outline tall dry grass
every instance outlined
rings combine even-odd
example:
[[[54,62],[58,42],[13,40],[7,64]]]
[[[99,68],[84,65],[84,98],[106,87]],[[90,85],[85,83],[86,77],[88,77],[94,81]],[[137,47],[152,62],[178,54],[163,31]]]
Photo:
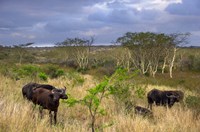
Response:
[[[10,131],[15,132],[52,132],[56,131],[75,132],[84,132],[91,131],[89,127],[90,119],[89,114],[87,108],[80,105],[75,106],[70,108],[61,100],[58,112],[58,124],[54,126],[49,125],[49,120],[48,113],[49,112],[45,111],[45,115],[43,119],[40,119],[39,116],[38,107],[34,108],[33,104],[31,102],[27,101],[22,98],[21,90],[22,86],[29,82],[27,80],[23,80],[15,81],[5,77],[1,76],[0,77],[0,132],[6,132]],[[107,114],[104,116],[97,116],[97,127],[99,127],[99,131],[112,132],[178,132],[200,132],[200,117],[195,117],[193,111],[189,109],[178,104],[171,108],[172,109],[168,109],[161,107],[153,107],[154,118],[145,118],[141,116],[137,115],[128,115],[124,113],[123,109],[119,110],[116,110],[116,106],[112,98],[104,98],[102,107],[106,108]],[[50,80],[49,79],[47,83],[60,87],[64,85],[68,87],[67,92],[72,96],[78,98],[82,98],[86,94],[86,90],[96,85],[99,81],[88,75],[84,75],[85,80],[83,85],[72,85],[72,81],[67,78],[63,78]],[[159,89],[169,89],[169,87],[159,86]],[[139,105],[146,106],[145,100],[144,98],[144,102]],[[147,91],[154,87],[149,85]],[[108,127],[105,127],[110,124],[113,124]]]

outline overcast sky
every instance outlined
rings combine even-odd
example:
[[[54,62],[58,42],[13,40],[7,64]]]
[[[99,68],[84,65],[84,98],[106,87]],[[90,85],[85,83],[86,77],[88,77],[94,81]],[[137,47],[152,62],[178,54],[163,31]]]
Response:
[[[110,44],[119,37],[124,35],[127,32],[142,32],[169,33],[182,33],[191,32],[190,41],[189,45],[200,46],[200,0],[0,0],[0,45],[13,45],[31,42],[42,45],[46,44],[50,44],[63,41],[67,38],[76,37],[89,39],[91,36],[95,36],[95,44]]]

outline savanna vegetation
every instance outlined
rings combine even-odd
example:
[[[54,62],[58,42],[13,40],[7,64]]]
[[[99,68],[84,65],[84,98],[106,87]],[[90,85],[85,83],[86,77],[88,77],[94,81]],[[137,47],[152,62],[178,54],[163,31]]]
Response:
[[[87,131],[103,131],[110,132],[114,131],[118,132],[141,131],[167,131],[196,132],[200,131],[200,48],[179,47],[186,42],[187,34],[170,34],[172,35],[148,33],[146,33],[127,33],[116,41],[117,45],[107,46],[92,46],[94,39],[67,38],[65,41],[57,43],[55,47],[27,47],[33,43],[22,44],[12,47],[0,46],[0,131],[23,131],[34,131],[38,132],[45,131],[64,131],[71,132],[78,131],[82,132]],[[33,82],[49,84],[58,87],[66,86],[67,90],[68,100],[61,100],[58,112],[58,124],[51,126],[50,124],[47,110],[44,118],[40,119],[38,108],[28,101],[23,99],[21,91],[22,87],[29,82]],[[177,103],[170,109],[160,106],[153,106],[153,117],[144,117],[140,115],[136,115],[133,108],[127,110],[126,107],[127,102],[136,105],[147,107],[146,93],[154,88],[165,90],[180,90],[184,92],[185,96],[183,102]]]

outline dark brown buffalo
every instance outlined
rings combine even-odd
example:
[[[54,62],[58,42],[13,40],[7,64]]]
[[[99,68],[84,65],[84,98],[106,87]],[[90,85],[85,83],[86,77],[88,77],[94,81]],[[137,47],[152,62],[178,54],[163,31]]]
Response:
[[[40,105],[39,110],[41,117],[41,119],[43,115],[42,113],[43,109],[47,109],[49,110],[50,122],[52,125],[52,110],[54,113],[54,122],[56,125],[57,121],[57,114],[59,103],[60,98],[65,99],[66,99],[69,97],[65,94],[66,88],[62,89],[57,89],[49,90],[42,87],[40,87],[33,89],[33,91],[32,100],[34,104]]]
[[[168,93],[172,94],[176,96],[177,96],[177,102],[179,102],[183,101],[184,95],[184,94],[182,91],[178,90],[170,90],[172,91],[168,91]]]
[[[23,97],[29,100],[32,100],[33,88],[37,87],[38,86],[40,85],[36,83],[30,83],[26,84],[26,85],[22,87],[22,93]]]
[[[34,83],[30,82],[32,83],[29,83],[24,86],[23,85],[22,92],[23,97],[29,100],[32,100],[33,90],[34,89],[38,88],[42,88],[50,90],[56,89],[54,86],[46,84],[42,84]]]
[[[153,117],[153,112],[150,110],[146,108],[139,106],[133,104],[133,102],[127,101],[125,103],[125,109],[127,113],[132,113],[133,109],[134,109],[135,114],[141,115],[145,117],[145,116],[152,117]]]
[[[146,116],[153,117],[153,112],[150,110],[146,108],[139,106],[134,106],[135,110],[135,114],[140,114],[138,115]]]
[[[163,91],[156,89],[152,89],[152,90],[148,92],[147,96],[148,102],[148,108],[152,109],[152,105],[154,102],[157,106],[161,105],[164,106],[168,106],[170,109],[174,104],[176,102],[181,102],[179,101],[183,100],[184,94],[182,91]]]

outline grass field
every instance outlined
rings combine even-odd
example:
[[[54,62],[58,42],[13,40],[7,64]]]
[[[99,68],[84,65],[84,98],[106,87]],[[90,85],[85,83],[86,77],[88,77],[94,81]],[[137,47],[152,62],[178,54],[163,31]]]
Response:
[[[58,112],[58,124],[53,126],[52,127],[49,123],[48,111],[45,111],[45,115],[43,119],[39,119],[39,113],[38,108],[34,108],[32,103],[27,101],[22,98],[21,89],[25,84],[30,81],[27,79],[23,79],[16,81],[6,77],[0,75],[0,132],[26,132],[30,131],[35,132],[52,132],[56,131],[75,132],[84,132],[91,131],[89,126],[90,122],[89,113],[87,108],[81,105],[76,105],[73,107],[68,107],[65,102],[61,100]],[[125,114],[124,109],[122,108],[118,110],[113,98],[105,98],[102,103],[102,107],[106,109],[106,115],[97,117],[96,127],[99,128],[98,131],[113,132],[167,132],[200,132],[200,116],[196,114],[193,109],[189,109],[184,104],[176,103],[171,109],[167,109],[163,107],[153,107],[154,118],[143,117],[139,115],[131,114]],[[66,77],[62,77],[57,79],[49,79],[47,83],[55,86],[60,87],[66,86],[68,95],[78,98],[84,97],[87,89],[95,86],[99,81],[95,79],[90,75],[82,75],[85,81],[81,84],[72,82],[75,81]],[[161,89],[176,89],[176,88],[168,86],[153,84],[155,85],[147,85],[146,92],[155,87]],[[136,100],[136,104],[145,107],[147,106],[146,98],[139,101]],[[197,95],[197,93],[188,89],[184,90],[185,95]]]
[[[116,68],[112,53],[115,54],[118,47],[92,47],[91,50],[90,67],[85,71],[81,72],[77,72],[77,65],[75,65],[71,48],[68,47],[64,48],[31,48],[23,49],[23,54],[22,61],[20,64],[20,52],[13,48],[5,47],[0,52],[0,104],[0,132],[64,132],[86,132],[91,131],[90,125],[91,121],[90,114],[87,107],[80,104],[70,107],[67,105],[66,101],[60,100],[60,104],[58,112],[58,124],[50,126],[48,112],[46,109],[44,119],[40,119],[38,105],[35,109],[33,103],[23,99],[21,91],[23,86],[30,82],[46,83],[58,87],[66,86],[69,98],[73,97],[77,99],[81,99],[86,96],[87,90],[96,86],[101,82],[104,75],[111,75]],[[137,84],[138,87],[143,89],[145,93],[142,99],[135,95],[135,88],[130,88],[131,98],[135,104],[143,107],[147,107],[147,101],[146,96],[147,92],[154,88],[162,90],[180,90],[184,92],[185,96],[183,102],[177,103],[170,109],[161,106],[159,107],[153,106],[153,118],[136,115],[133,110],[128,114],[127,114],[123,105],[116,101],[112,95],[102,100],[101,107],[105,109],[106,115],[97,115],[95,126],[97,131],[104,132],[200,132],[200,93],[199,54],[200,48],[184,48],[178,51],[172,78],[170,78],[167,69],[165,75],[158,72],[154,78],[150,76],[140,74],[134,77],[130,83]],[[42,72],[43,78],[38,76]],[[122,86],[126,87],[126,84]]]

